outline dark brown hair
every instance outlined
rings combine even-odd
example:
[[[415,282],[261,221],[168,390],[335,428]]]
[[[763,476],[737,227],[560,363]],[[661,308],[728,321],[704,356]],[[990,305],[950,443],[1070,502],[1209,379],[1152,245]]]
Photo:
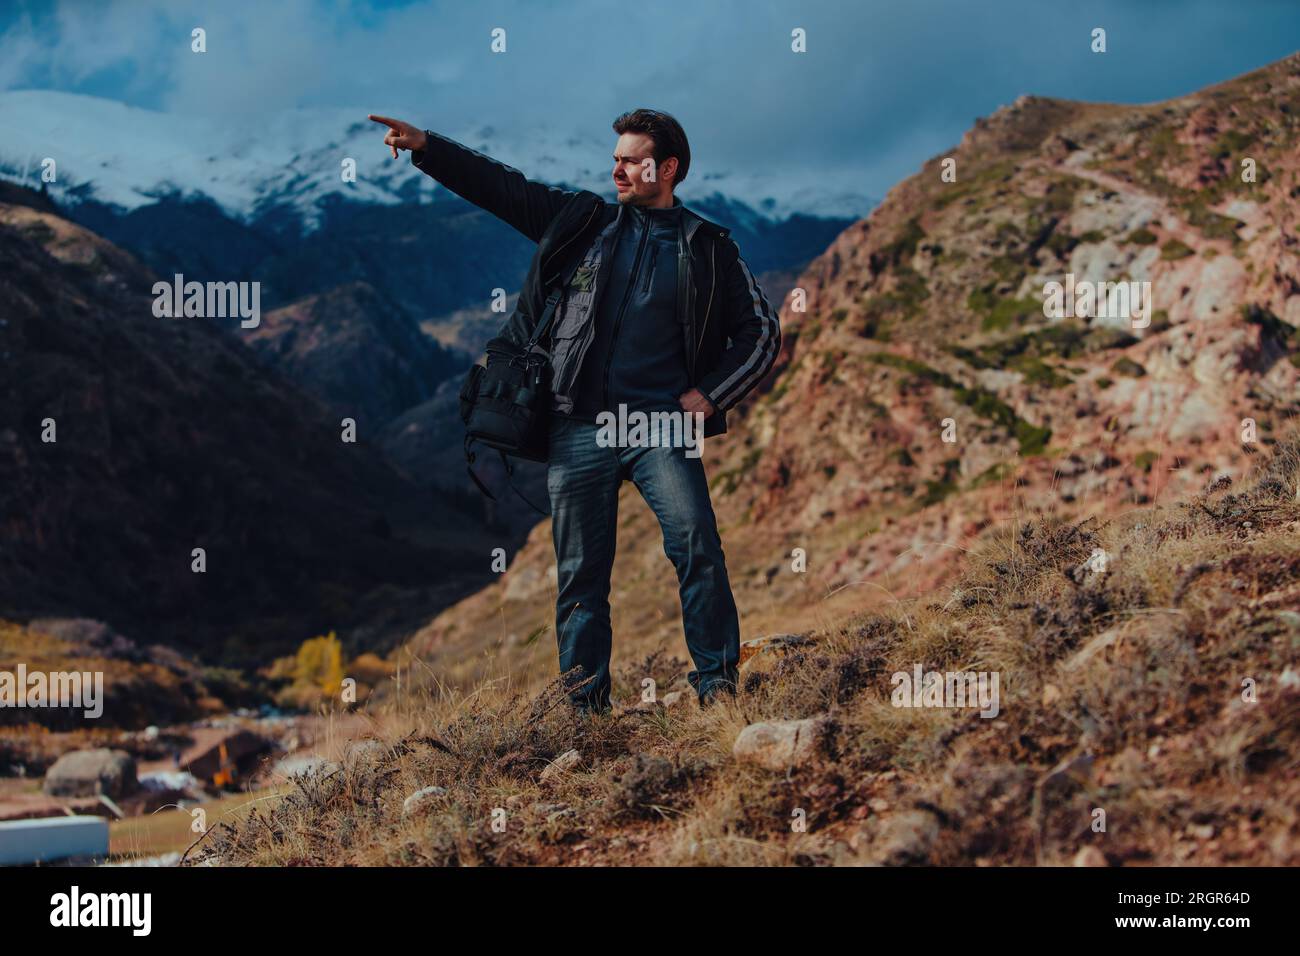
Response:
[[[672,116],[663,112],[647,109],[636,109],[619,116],[613,123],[613,130],[620,135],[628,132],[649,135],[654,143],[654,157],[657,167],[672,156],[678,160],[678,167],[672,183],[674,187],[685,179],[690,165],[690,150],[686,135],[680,123]]]

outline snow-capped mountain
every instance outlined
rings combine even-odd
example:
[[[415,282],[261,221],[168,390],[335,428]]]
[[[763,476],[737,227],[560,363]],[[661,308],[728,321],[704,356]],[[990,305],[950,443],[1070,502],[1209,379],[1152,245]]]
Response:
[[[72,204],[90,199],[128,212],[168,196],[208,197],[232,218],[247,221],[276,206],[293,208],[309,231],[319,225],[321,205],[335,196],[378,205],[427,200],[442,188],[413,167],[406,155],[395,161],[382,145],[382,129],[355,110],[294,110],[237,122],[141,109],[110,100],[62,92],[31,90],[0,93],[0,177],[38,188],[45,159],[54,159],[56,178],[47,187],[57,202]],[[757,168],[750,170],[699,171],[682,186],[686,203],[724,203],[757,222],[780,222],[795,214],[851,220],[865,215],[875,203],[854,190],[855,183],[826,176]],[[521,169],[531,178],[611,194],[608,139],[540,126],[530,128],[438,130],[467,145]],[[355,161],[355,182],[343,176],[347,160]]]
[[[459,199],[382,144],[383,129],[359,111],[296,111],[231,122],[154,112],[92,97],[44,91],[0,92],[0,178],[46,192],[60,215],[132,254],[145,269],[133,275],[145,293],[154,276],[183,275],[187,281],[257,281],[265,320],[255,332],[230,322],[227,331],[248,343],[261,363],[329,408],[348,410],[407,474],[452,495],[464,492],[462,430],[455,398],[461,370],[475,359],[504,319],[494,308],[499,291],[515,292],[523,280],[536,247],[507,224]],[[729,228],[770,300],[781,303],[804,267],[872,206],[845,182],[746,169],[717,171],[699,155],[681,198],[701,214]],[[549,129],[476,128],[439,130],[470,147],[518,167],[535,180],[595,190],[613,200],[608,163],[612,143],[609,135],[566,135]],[[522,534],[536,518],[531,509],[511,503],[494,512],[494,520]],[[53,182],[41,180],[47,159],[55,162]],[[445,337],[445,345],[424,342],[421,332]],[[355,179],[343,174],[355,162]]]

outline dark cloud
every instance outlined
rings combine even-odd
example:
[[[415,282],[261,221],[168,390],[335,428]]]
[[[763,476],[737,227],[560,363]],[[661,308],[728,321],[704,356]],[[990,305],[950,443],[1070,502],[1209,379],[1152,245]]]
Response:
[[[206,3],[163,0],[8,4],[0,19],[0,86],[53,88],[91,93],[153,108],[220,115],[251,122],[280,108],[329,106],[397,113],[434,128],[461,129],[475,123],[501,125],[541,120],[575,130],[604,132],[613,116],[632,105],[654,105],[679,115],[698,155],[722,164],[769,164],[774,169],[858,169],[863,191],[875,195],[960,138],[972,121],[1025,92],[1084,100],[1144,102],[1185,93],[1269,63],[1300,46],[1300,4],[1287,0],[1227,4],[1214,0],[1114,0],[1084,5],[1043,0],[864,2],[849,0],[665,0],[651,4],[612,4],[604,0],[450,3],[349,3],[342,0]],[[188,35],[195,25],[207,30],[208,53],[191,54]],[[1106,28],[1108,53],[1089,52],[1092,28]],[[791,30],[807,30],[807,54],[791,53]],[[490,52],[491,30],[506,30],[507,54]]]

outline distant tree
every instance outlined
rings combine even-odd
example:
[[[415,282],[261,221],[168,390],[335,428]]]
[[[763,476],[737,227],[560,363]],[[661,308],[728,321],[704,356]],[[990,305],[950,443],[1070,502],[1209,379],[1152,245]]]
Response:
[[[342,646],[332,630],[327,636],[320,636],[304,641],[297,651],[294,670],[294,683],[301,686],[308,686],[318,690],[326,697],[333,697],[339,693],[343,677]]]

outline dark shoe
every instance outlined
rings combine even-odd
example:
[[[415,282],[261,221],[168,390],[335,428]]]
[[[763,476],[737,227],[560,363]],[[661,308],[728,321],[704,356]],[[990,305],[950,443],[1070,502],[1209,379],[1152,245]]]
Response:
[[[701,710],[721,702],[734,700],[736,696],[736,686],[730,682],[720,681],[703,690],[700,694],[699,698]]]
[[[583,720],[586,720],[596,716],[608,715],[613,709],[607,704],[603,706],[584,701],[570,701],[570,706],[576,717]]]

